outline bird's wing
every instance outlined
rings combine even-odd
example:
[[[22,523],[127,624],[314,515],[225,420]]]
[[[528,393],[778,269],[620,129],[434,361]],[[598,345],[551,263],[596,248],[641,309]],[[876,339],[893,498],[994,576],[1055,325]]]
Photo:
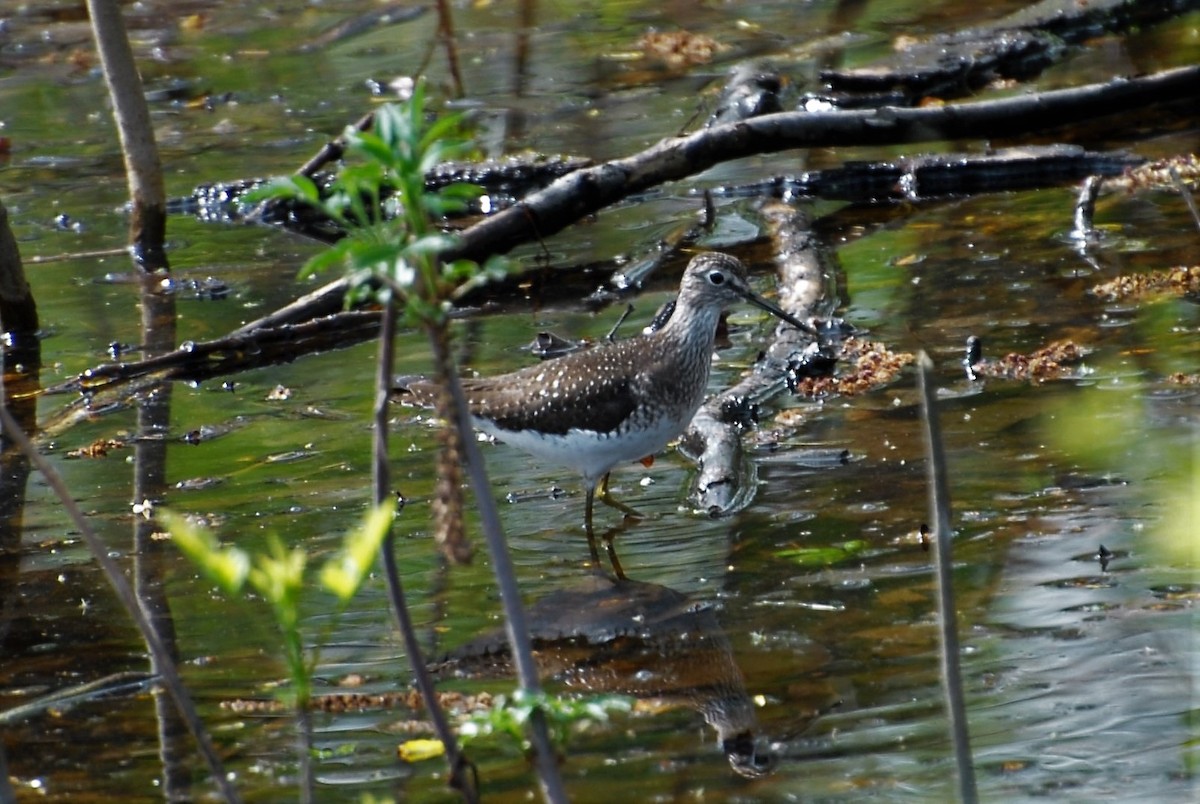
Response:
[[[466,380],[464,386],[472,414],[490,421],[501,430],[535,430],[548,434],[565,434],[573,428],[605,433],[616,430],[636,409],[635,373],[631,364],[628,347],[620,348],[625,341],[579,353],[575,353],[501,376]]]

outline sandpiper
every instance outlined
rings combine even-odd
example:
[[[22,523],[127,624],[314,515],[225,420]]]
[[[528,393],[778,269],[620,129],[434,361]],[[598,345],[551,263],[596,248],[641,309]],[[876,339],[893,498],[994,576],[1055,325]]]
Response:
[[[506,374],[462,380],[471,416],[477,428],[542,460],[570,468],[582,476],[586,492],[585,527],[590,535],[594,501],[598,487],[604,500],[608,472],[618,464],[651,457],[685,430],[705,397],[719,317],[728,306],[742,299],[810,333],[812,328],[754,293],[749,286],[746,268],[739,259],[719,252],[704,252],[692,258],[684,273],[672,315],[660,329],[564,356]],[[431,381],[399,381],[398,388],[419,405],[432,405],[437,391]]]

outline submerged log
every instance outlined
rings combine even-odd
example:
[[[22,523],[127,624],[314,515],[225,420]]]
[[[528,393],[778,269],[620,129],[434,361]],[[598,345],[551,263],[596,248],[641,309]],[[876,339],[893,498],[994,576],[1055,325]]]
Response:
[[[914,41],[898,40],[895,54],[868,65],[850,69],[821,71],[820,78],[825,87],[802,98],[800,108],[815,109],[828,104],[840,109],[890,106],[913,106],[930,97],[947,99],[963,97],[997,80],[1029,80],[1066,56],[1071,46],[1104,34],[1117,33],[1151,25],[1200,8],[1200,0],[1152,0],[1146,3],[1129,0],[1096,0],[1084,3],[1073,0],[1045,0],[988,25]]]

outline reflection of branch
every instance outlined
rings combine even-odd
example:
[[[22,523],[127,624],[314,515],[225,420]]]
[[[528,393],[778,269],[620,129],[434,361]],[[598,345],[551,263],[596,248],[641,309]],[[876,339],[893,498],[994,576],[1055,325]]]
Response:
[[[442,255],[446,261],[463,258],[481,261],[494,254],[507,253],[519,245],[556,234],[577,221],[631,196],[670,181],[687,178],[725,161],[798,148],[896,144],[938,140],[1011,137],[1170,102],[1181,102],[1200,97],[1200,66],[1187,66],[1142,77],[1002,99],[926,108],[885,108],[874,110],[778,113],[706,129],[687,136],[666,139],[635,155],[574,171],[519,203],[462,231],[457,246]],[[242,329],[271,326],[327,314],[341,307],[347,283],[339,279]]]
[[[29,283],[26,278],[19,248],[8,222],[8,211],[0,201],[0,331],[21,336],[23,341],[27,335],[32,341],[39,328],[37,306]]]
[[[151,387],[137,407],[137,436],[134,442],[134,502],[144,505],[162,505],[166,495],[168,445],[162,434],[169,432],[173,383],[162,382]],[[173,661],[179,660],[176,632],[165,584],[167,542],[155,536],[161,529],[153,517],[136,516],[133,522],[133,568],[134,590],[153,628]],[[154,701],[163,769],[163,794],[168,801],[187,798],[191,783],[190,771],[185,761],[186,724],[166,696],[158,695]],[[139,275],[141,290],[141,342],[149,355],[158,355],[175,347],[177,329],[176,295],[163,287],[159,276],[143,273]],[[151,669],[158,675],[157,657],[151,655]]]
[[[78,704],[98,698],[108,697],[131,690],[141,691],[152,683],[155,679],[153,675],[139,671],[121,671],[84,683],[56,690],[0,712],[0,726],[10,726],[51,709],[60,712]]]

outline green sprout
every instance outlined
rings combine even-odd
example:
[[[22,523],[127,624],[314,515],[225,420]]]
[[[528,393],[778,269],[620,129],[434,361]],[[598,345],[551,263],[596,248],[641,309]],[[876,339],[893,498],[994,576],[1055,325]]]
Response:
[[[237,598],[248,587],[268,603],[283,640],[285,658],[292,683],[293,707],[302,708],[308,705],[313,671],[318,661],[318,654],[307,655],[300,627],[302,594],[309,560],[307,552],[301,547],[287,549],[276,535],[269,538],[266,552],[252,554],[238,547],[221,543],[212,532],[171,511],[161,510],[156,512],[171,533],[173,541],[201,572],[228,596]],[[369,574],[394,514],[394,502],[371,510],[360,525],[345,535],[336,554],[325,563],[318,575],[322,586],[340,601],[334,620],[362,586]]]

